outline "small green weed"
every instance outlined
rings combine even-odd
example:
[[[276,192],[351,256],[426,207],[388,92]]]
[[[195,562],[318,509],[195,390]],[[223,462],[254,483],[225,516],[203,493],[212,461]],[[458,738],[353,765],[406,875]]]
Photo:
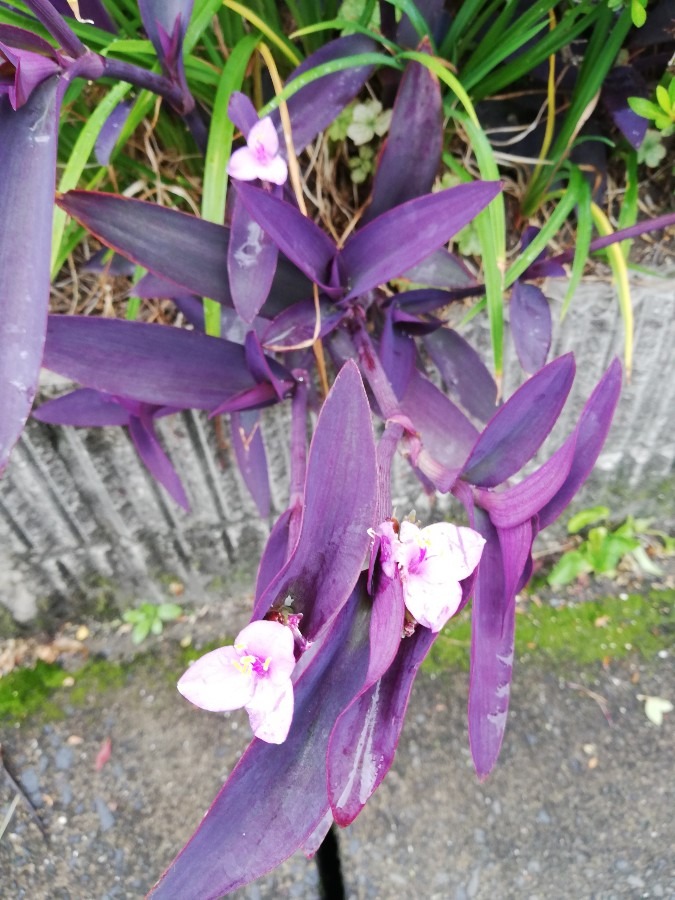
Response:
[[[644,572],[650,575],[661,575],[661,570],[647,553],[647,547],[657,537],[666,555],[675,552],[675,540],[664,533],[650,528],[651,520],[628,517],[623,524],[613,529],[608,526],[610,512],[607,507],[597,506],[580,512],[571,518],[568,524],[568,533],[574,536],[586,531],[585,536],[576,548],[563,554],[546,578],[550,586],[568,585],[583,574],[600,574],[612,577],[621,561],[631,555]]]
[[[181,615],[182,610],[179,605],[171,603],[153,604],[145,602],[135,609],[127,610],[123,616],[123,621],[133,625],[131,637],[134,644],[140,644],[151,634],[158,635],[162,633],[165,622],[173,621]]]

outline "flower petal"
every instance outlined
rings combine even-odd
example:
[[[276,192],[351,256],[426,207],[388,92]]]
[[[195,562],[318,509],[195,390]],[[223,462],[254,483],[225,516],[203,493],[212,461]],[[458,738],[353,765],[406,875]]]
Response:
[[[246,706],[251,727],[255,737],[268,743],[279,744],[284,742],[289,732],[292,721],[294,705],[294,697],[292,683],[288,677],[282,686],[274,685],[271,681],[264,679],[258,681],[254,697]]]
[[[295,665],[294,648],[294,640],[291,630],[279,622],[260,620],[251,623],[240,632],[235,642],[235,646],[243,645],[248,653],[262,660],[270,660],[267,679],[277,685],[290,677]]]
[[[246,674],[237,667],[240,657],[234,647],[222,647],[208,653],[195,661],[179,680],[177,687],[180,693],[193,704],[208,711],[224,711],[238,709],[249,703],[253,696],[256,684],[252,674]]]
[[[421,625],[429,628],[434,632],[438,632],[452,615],[457,611],[462,599],[462,591],[458,582],[450,580],[441,585],[425,578],[409,575],[404,581],[404,598],[407,609]]]
[[[268,116],[257,121],[251,128],[247,139],[247,143],[249,147],[255,150],[258,145],[261,146],[266,156],[271,158],[277,155],[279,151],[279,142],[278,135],[271,118]]]

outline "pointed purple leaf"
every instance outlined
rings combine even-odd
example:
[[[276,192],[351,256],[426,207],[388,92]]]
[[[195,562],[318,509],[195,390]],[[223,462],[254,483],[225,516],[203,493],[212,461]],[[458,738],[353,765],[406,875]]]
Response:
[[[237,313],[250,325],[264,304],[268,297],[275,274],[278,255],[278,248],[272,239],[257,222],[253,220],[242,203],[239,195],[235,192],[231,215],[231,227],[227,259],[227,267],[232,300]]]
[[[229,229],[191,215],[159,206],[155,204],[105,193],[84,191],[71,191],[57,199],[59,205],[105,244],[140,265],[197,295],[207,297],[231,306],[226,266]]]
[[[154,431],[151,418],[147,415],[142,419],[131,415],[129,422],[129,430],[132,441],[141,459],[155,480],[164,487],[177,504],[187,511],[191,509],[181,481],[174,468],[160,444]]]
[[[258,120],[258,115],[254,106],[249,97],[239,91],[233,91],[228,102],[228,116],[237,129],[241,131],[246,140],[250,131],[253,126]]]
[[[194,0],[137,0],[144,27],[149,38],[160,60],[164,62],[172,62],[164,59],[166,51],[165,43],[166,37],[172,35],[177,24],[181,45],[191,17]]]
[[[316,308],[313,300],[306,300],[294,304],[279,314],[268,326],[262,334],[262,343],[267,346],[281,349],[293,347],[313,339],[316,327]],[[345,310],[338,309],[324,300],[320,300],[321,323],[318,337],[322,338],[331,333],[347,314]]]
[[[495,414],[497,399],[497,386],[492,376],[472,346],[453,329],[441,328],[424,338],[424,345],[441,376],[449,394],[457,400],[468,413],[483,422],[487,421]]]
[[[462,477],[470,483],[484,487],[495,487],[516,473],[532,458],[552,429],[566,400],[574,378],[575,365],[572,353],[558,358],[539,371],[517,390],[492,418],[479,438],[466,463]]]
[[[253,618],[262,618],[274,603],[292,596],[294,610],[303,614],[303,633],[311,641],[324,625],[335,616],[351,592],[361,569],[369,543],[368,528],[372,527],[376,500],[376,463],[370,409],[358,370],[353,362],[348,362],[340,372],[321,410],[309,452],[302,522],[298,542],[287,564],[256,601]]]
[[[296,153],[300,153],[314,140],[316,136],[331,124],[344,108],[359,92],[374,70],[373,65],[353,67],[321,77],[308,84],[288,99],[287,103],[292,129],[293,142]],[[309,56],[291,74],[286,83],[290,83],[297,77],[325,63],[350,56],[374,52],[379,49],[373,40],[364,35],[354,34],[331,41]],[[280,115],[276,109],[270,116],[281,136]],[[280,143],[283,149],[283,138]]]
[[[486,540],[477,578],[473,602],[469,704],[469,734],[471,750],[477,774],[482,780],[490,773],[499,755],[507,720],[514,653],[515,611],[515,595],[522,574],[528,562],[533,539],[531,523],[527,522],[513,529],[495,529],[486,513],[476,508],[476,527]]]
[[[349,298],[353,298],[398,276],[419,263],[446,242],[458,231],[468,223],[498,195],[501,186],[495,182],[473,182],[411,200],[381,215],[349,237],[340,255],[349,281]],[[402,235],[406,236],[405,242],[400,239]]]
[[[449,490],[461,470],[464,461],[478,435],[477,430],[460,410],[434,385],[419,373],[415,371],[400,405],[401,412],[409,418],[422,443],[422,453],[428,455],[428,461],[423,454],[418,460],[411,460],[442,491]],[[437,473],[434,467],[427,468],[431,460],[440,468]]]
[[[491,491],[479,488],[476,494],[476,501],[483,509],[487,510],[494,525],[499,528],[513,528],[532,518],[558,493],[568,477],[575,453],[577,434],[576,430],[548,461],[518,484],[500,491]]]
[[[168,326],[118,320],[71,316],[50,316],[43,363],[45,367],[95,389],[158,405],[211,410],[224,400],[255,386],[255,381],[246,367],[244,348],[231,342]],[[272,361],[273,368],[280,374],[285,371]]]
[[[453,292],[436,288],[424,288],[401,292],[393,297],[393,301],[397,308],[415,315],[421,315],[429,313],[447,306],[456,300]]]
[[[276,521],[268,538],[261,558],[256,579],[255,596],[260,597],[285,564],[292,549],[289,545],[289,541],[291,529],[291,520],[295,517],[301,517],[302,512],[300,506],[294,506],[286,509]]]
[[[480,288],[484,294],[484,287],[480,286],[462,261],[443,246],[429,255],[421,262],[404,272],[400,277],[414,283],[427,285],[438,288],[459,288],[473,286]]]
[[[132,109],[133,103],[126,101],[118,104],[106,120],[98,135],[95,145],[95,153],[97,162],[103,166],[108,164],[112,152]]]
[[[106,247],[104,247],[92,254],[92,256],[82,264],[80,271],[108,275],[114,277],[132,277],[135,271],[135,267],[133,263]]]
[[[583,409],[576,430],[577,437],[574,456],[569,473],[562,486],[554,496],[539,512],[539,527],[543,529],[553,522],[563,511],[586,480],[592,469],[603,446],[610,428],[613,416],[621,392],[621,364],[615,359],[601,379]]]
[[[333,242],[321,229],[294,207],[267,191],[242,182],[236,182],[237,195],[250,215],[265,231],[279,248],[307,277],[323,286],[329,284],[331,263],[336,253],[336,248]]]
[[[46,402],[33,412],[33,418],[46,423],[69,425],[81,427],[118,426],[127,425],[129,421],[129,412],[114,396],[87,388],[82,388],[58,398]]]
[[[354,820],[387,773],[392,763],[399,739],[412,686],[418,670],[437,636],[429,629],[418,627],[414,635],[399,642],[399,648],[395,658],[382,678],[359,695],[339,718],[331,735],[327,756],[329,793],[333,815],[339,825],[346,826]]]
[[[385,312],[384,325],[380,342],[379,354],[383,369],[392,388],[397,398],[400,399],[404,396],[415,368],[416,354],[416,347],[414,339],[407,334],[400,328],[396,327],[393,321],[393,308],[391,305]]]
[[[364,219],[364,223],[407,201],[430,192],[440,164],[443,140],[441,95],[438,79],[428,68],[420,63],[413,61],[408,64],[400,83],[393,109],[388,135],[379,160],[373,183],[372,198]]]
[[[58,117],[57,77],[43,83],[17,112],[12,109],[8,98],[0,96],[0,143],[2,158],[0,169],[0,328],[0,475],[5,468],[12,448],[23,430],[36,390],[45,337],[50,280],[49,265],[56,157]]]
[[[359,691],[367,668],[369,647],[368,632],[369,603],[363,578],[337,616],[326,639],[308,650],[300,660],[294,673],[295,705],[291,728],[284,744],[276,745],[254,739],[190,840],[149,895],[154,900],[213,900],[273,869],[310,839],[327,815],[329,808],[325,771],[328,741],[336,719]]]
[[[114,34],[118,32],[114,23],[101,0],[79,0],[79,8],[82,19],[88,20],[92,20],[96,27]],[[67,0],[50,0],[51,4],[64,16],[73,17],[74,13]]]
[[[255,411],[232,412],[231,419],[231,430],[233,447],[239,470],[256,505],[259,515],[264,519],[270,515],[270,494],[267,462],[264,443],[260,429],[260,413]]]
[[[551,343],[552,323],[549,302],[539,287],[517,280],[513,285],[509,307],[511,331],[519,361],[525,373],[532,374],[545,365]]]

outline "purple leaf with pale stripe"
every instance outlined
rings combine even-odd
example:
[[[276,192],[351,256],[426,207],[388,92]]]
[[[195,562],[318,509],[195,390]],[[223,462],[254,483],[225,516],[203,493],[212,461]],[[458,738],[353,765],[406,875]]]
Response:
[[[475,526],[486,540],[476,583],[473,602],[469,702],[469,734],[471,750],[477,774],[482,780],[489,774],[499,755],[507,719],[514,653],[515,609],[515,596],[522,574],[528,564],[533,538],[532,527],[529,521],[511,529],[496,529],[485,512],[477,508],[475,512]]]
[[[273,869],[305,843],[326,818],[329,808],[325,771],[328,740],[337,718],[359,691],[367,669],[369,649],[368,630],[369,605],[363,577],[336,616],[327,636],[304,653],[293,674],[295,705],[293,719],[287,740],[279,746],[254,739],[190,840],[149,895],[156,900],[213,900]]]
[[[256,411],[242,411],[231,413],[231,426],[232,442],[238,467],[244,481],[256,505],[259,515],[264,519],[270,515],[270,494],[267,462],[264,443],[260,429],[260,413]]]
[[[543,529],[553,522],[563,511],[586,480],[594,465],[607,437],[621,390],[621,364],[615,359],[605,373],[582,410],[576,430],[577,437],[574,457],[567,478],[556,494],[539,512],[539,528]]]
[[[316,308],[313,300],[306,300],[294,304],[279,314],[267,327],[263,333],[261,338],[263,345],[278,348],[290,348],[313,339],[316,327]],[[318,337],[322,338],[331,333],[339,324],[347,314],[345,310],[338,309],[321,298],[320,303],[321,322]]]
[[[231,296],[235,309],[245,322],[252,323],[268,297],[275,274],[278,255],[278,248],[272,239],[257,222],[253,220],[241,201],[239,194],[235,192],[231,213],[230,235],[227,258],[227,266]]]
[[[532,374],[545,365],[551,343],[552,331],[552,323],[549,302],[539,287],[517,280],[513,286],[509,305],[511,332],[520,364],[525,372]]]
[[[327,756],[329,793],[333,815],[338,824],[345,826],[353,821],[381,782],[390,768],[399,739],[412,686],[418,670],[437,636],[430,629],[418,627],[414,635],[399,642],[398,652],[382,678],[363,691],[340,716],[331,735]]]
[[[456,399],[468,413],[483,422],[487,421],[495,414],[497,399],[497,386],[492,376],[472,346],[453,329],[441,328],[424,338],[424,345],[442,378],[448,393]]]
[[[0,324],[0,474],[4,470],[12,448],[20,435],[30,411],[36,389],[45,338],[50,282],[49,264],[55,175],[58,119],[58,77],[54,77],[40,85],[18,112],[12,109],[8,98],[0,96],[0,146],[2,150],[2,164],[0,168]]]
[[[372,527],[376,500],[376,474],[375,449],[369,405],[358,370],[353,362],[348,362],[341,370],[321,410],[310,448],[305,487],[303,515],[298,542],[288,562],[255,603],[253,618],[262,618],[272,605],[291,595],[295,611],[303,614],[303,634],[312,641],[322,627],[334,617],[354,587],[369,544],[368,528]]]
[[[255,386],[255,380],[246,367],[244,348],[239,344],[172,327],[138,322],[75,316],[50,316],[43,365],[88,387],[157,405],[211,410],[223,401]],[[273,371],[282,377],[287,373],[276,362],[270,361]]]
[[[401,80],[394,105],[387,138],[380,156],[373,183],[371,202],[364,217],[364,223],[407,201],[430,192],[440,164],[443,140],[441,91],[437,77],[425,66],[413,60],[408,64]]]
[[[335,244],[318,226],[294,207],[267,191],[242,182],[237,182],[235,187],[238,197],[250,215],[266,232],[284,254],[309,278],[321,286],[327,286],[330,282],[330,267],[336,252]]]
[[[552,429],[566,400],[574,378],[575,366],[573,355],[569,353],[556,359],[538,372],[516,391],[492,418],[478,439],[464,467],[462,477],[470,483],[484,487],[495,487],[516,473],[532,458]]]
[[[498,182],[474,182],[411,200],[381,215],[349,237],[341,253],[341,257],[349,284],[348,299],[353,298],[400,275],[423,260],[475,217],[501,190]]]

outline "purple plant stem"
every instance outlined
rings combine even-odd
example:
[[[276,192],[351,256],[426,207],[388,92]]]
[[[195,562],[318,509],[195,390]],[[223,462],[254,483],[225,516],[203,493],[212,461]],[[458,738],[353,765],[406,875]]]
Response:
[[[129,63],[111,58],[104,57],[104,76],[128,82],[136,86],[150,91],[160,96],[180,112],[182,111],[184,98],[180,86],[172,83],[165,77]]]
[[[403,426],[393,421],[387,421],[383,435],[377,444],[377,496],[375,522],[380,523],[385,521],[392,513],[391,493],[391,466],[399,442],[403,436],[404,432]]]
[[[361,320],[354,318],[352,322],[351,338],[358,357],[359,365],[372,390],[380,410],[381,415],[386,421],[400,412],[399,402],[390,384],[372,341]]]
[[[26,4],[34,14],[65,51],[75,58],[88,54],[88,49],[77,36],[64,19],[51,4],[48,0],[26,0]]]

